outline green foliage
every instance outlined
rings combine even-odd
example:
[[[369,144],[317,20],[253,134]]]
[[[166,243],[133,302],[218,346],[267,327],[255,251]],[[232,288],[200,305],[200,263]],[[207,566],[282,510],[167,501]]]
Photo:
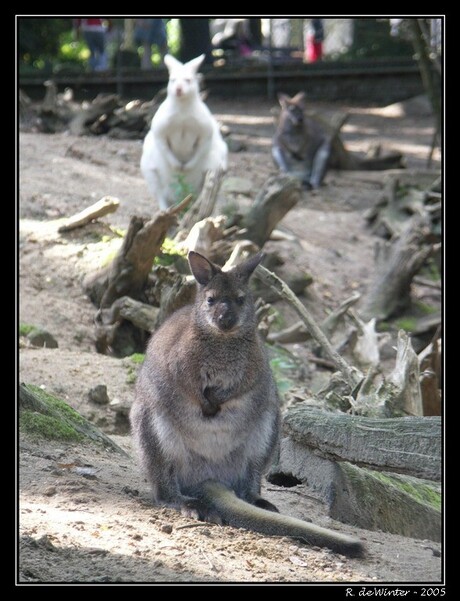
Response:
[[[169,53],[175,56],[178,56],[180,48],[180,24],[179,19],[168,19],[166,23],[166,28],[168,43]]]
[[[39,329],[35,326],[28,324],[21,323],[19,328],[19,332],[20,336],[26,336],[32,332],[33,331]]]
[[[385,18],[378,19],[356,18],[353,21],[354,30],[353,37],[353,42],[349,50],[340,57],[342,59],[350,59],[386,58],[395,57],[400,58],[413,56],[413,47],[410,41],[399,36],[392,36],[391,33],[389,19]]]
[[[180,173],[176,173],[174,177],[172,184],[171,183],[175,203],[181,202],[184,198],[190,194],[194,194],[195,191],[186,180],[184,175]]]
[[[407,316],[399,319],[395,321],[395,326],[398,330],[402,329],[408,332],[412,332],[415,328],[417,324],[417,319],[414,317]]]
[[[187,257],[187,251],[183,249],[177,247],[173,239],[165,238],[162,245],[161,250],[161,254],[155,257],[154,262],[154,266],[170,266],[174,264],[179,257]]]
[[[441,275],[438,263],[433,257],[429,257],[420,271],[420,275],[424,277],[428,278],[434,281],[438,281],[441,279]]]
[[[127,371],[126,384],[135,384],[137,377],[137,367],[144,362],[145,358],[145,354],[141,353],[135,353],[131,355],[130,354],[129,358],[134,365],[127,365]]]
[[[297,359],[289,351],[282,347],[277,345],[269,346],[268,348],[270,356],[270,364],[280,395],[283,396],[291,387],[296,380],[296,374],[298,373],[299,367]]]
[[[419,313],[423,315],[428,315],[436,313],[438,309],[432,305],[430,305],[421,301],[414,301],[414,305],[416,308],[418,313]]]
[[[130,356],[131,361],[136,364],[141,364],[144,362],[145,358],[145,354],[143,353],[135,353]]]
[[[72,18],[48,18],[18,17],[17,22],[18,44],[18,50],[19,60],[25,65],[37,68],[45,68],[50,66],[50,62],[58,57],[60,51],[61,35],[72,30]]]

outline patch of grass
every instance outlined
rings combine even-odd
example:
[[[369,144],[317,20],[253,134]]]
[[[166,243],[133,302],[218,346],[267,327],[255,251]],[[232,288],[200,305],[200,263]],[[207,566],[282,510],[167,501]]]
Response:
[[[137,367],[143,363],[145,359],[145,354],[141,353],[135,353],[129,356],[129,360],[132,361],[133,365],[127,365],[127,372],[126,383],[131,385],[135,384],[137,377],[138,371]]]
[[[33,325],[22,323],[21,323],[19,327],[19,332],[20,336],[26,336],[32,332],[38,329],[38,327]]]
[[[432,257],[427,259],[425,264],[420,271],[420,275],[429,279],[436,282],[441,279],[441,274],[438,266],[438,262]]]
[[[173,265],[176,261],[178,257],[185,257],[188,255],[184,249],[178,248],[173,239],[165,238],[161,248],[161,254],[154,258],[154,266],[169,266]]]
[[[435,313],[439,310],[438,309],[432,305],[430,305],[421,301],[416,301],[415,300],[414,305],[416,307],[417,311],[424,315],[427,315]]]
[[[196,192],[192,187],[186,180],[184,174],[176,174],[173,182],[171,185],[174,197],[176,203],[180,202],[189,195],[192,194],[194,197]],[[187,210],[187,207],[184,211],[184,214]],[[190,204],[187,206],[190,207]]]
[[[414,330],[417,324],[417,322],[416,318],[408,316],[408,317],[401,318],[394,322],[398,330],[401,329],[406,330],[404,331],[410,332]]]
[[[136,364],[141,364],[144,362],[145,358],[145,354],[143,353],[134,353],[128,358]]]
[[[291,387],[295,382],[299,367],[297,359],[288,351],[280,346],[274,345],[269,347],[269,352],[271,357],[270,364],[280,395],[284,395]]]

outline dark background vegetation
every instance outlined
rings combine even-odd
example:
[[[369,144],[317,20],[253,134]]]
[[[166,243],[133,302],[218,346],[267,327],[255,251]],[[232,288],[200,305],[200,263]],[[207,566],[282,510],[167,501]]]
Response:
[[[38,70],[50,73],[59,73],[63,68],[81,71],[87,70],[87,65],[84,42],[76,40],[73,34],[71,17],[54,18],[38,17],[18,17],[17,22],[18,56],[20,74]],[[355,18],[353,25],[353,39],[350,48],[333,59],[343,61],[359,59],[400,57],[413,57],[414,49],[410,39],[401,27],[397,35],[392,34],[389,18]],[[168,28],[170,51],[184,61],[189,60],[204,51],[207,55],[211,63],[212,47],[210,33],[210,18],[183,18]],[[126,19],[112,19],[112,44],[122,45],[123,31]],[[269,50],[261,35],[261,19],[252,18],[250,22],[251,31],[256,44],[260,42],[260,49]],[[130,61],[125,61],[129,67],[141,66],[137,48],[132,48]],[[120,57],[120,53],[116,50],[112,55],[111,68],[117,68],[115,63]]]

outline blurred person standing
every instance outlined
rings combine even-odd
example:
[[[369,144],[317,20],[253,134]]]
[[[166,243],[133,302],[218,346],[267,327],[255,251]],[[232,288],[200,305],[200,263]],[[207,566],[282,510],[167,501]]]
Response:
[[[106,46],[106,36],[111,27],[111,23],[110,19],[100,18],[77,18],[73,20],[77,39],[82,36],[90,52],[89,64],[91,71],[104,71],[108,69],[108,58]]]
[[[307,31],[305,53],[304,58],[304,62],[312,63],[322,59],[323,57],[323,50],[324,32],[323,19],[317,18],[313,18]]]
[[[141,62],[141,69],[148,70],[153,68],[151,57],[152,51],[152,45],[157,45],[163,63],[164,56],[168,51],[167,34],[164,19],[160,18],[136,18],[134,28],[134,39],[135,43],[143,48],[143,52]]]

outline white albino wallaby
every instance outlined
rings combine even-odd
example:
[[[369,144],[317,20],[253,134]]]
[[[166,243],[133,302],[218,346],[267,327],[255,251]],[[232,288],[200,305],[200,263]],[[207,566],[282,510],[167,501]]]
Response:
[[[227,166],[228,148],[221,135],[218,123],[200,96],[198,70],[206,55],[201,55],[184,64],[168,54],[163,58],[169,72],[169,79],[166,98],[159,107],[152,120],[151,127],[144,140],[143,149],[140,166],[150,192],[158,203],[161,211],[183,199],[177,197],[177,184],[187,187],[187,191],[196,195],[200,192],[207,171],[220,168],[226,170]]]

